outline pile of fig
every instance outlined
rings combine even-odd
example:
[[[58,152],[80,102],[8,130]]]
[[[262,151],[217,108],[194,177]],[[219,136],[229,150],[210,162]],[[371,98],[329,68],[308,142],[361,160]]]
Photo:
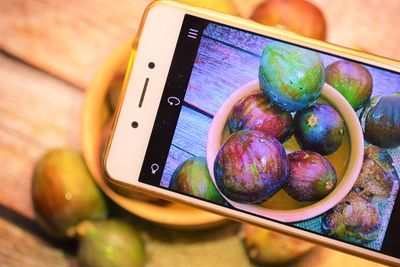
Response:
[[[260,92],[245,97],[235,104],[227,122],[231,135],[222,145],[215,159],[213,170],[218,190],[228,199],[240,203],[254,204],[266,201],[282,188],[294,199],[301,202],[321,200],[334,190],[337,182],[337,176],[334,168],[325,156],[336,152],[341,145],[345,134],[345,123],[339,112],[329,105],[315,102],[320,96],[325,83],[330,84],[344,97],[355,110],[363,110],[362,117],[366,139],[372,143],[384,147],[397,147],[400,142],[400,94],[396,93],[390,96],[374,97],[370,100],[373,90],[373,80],[368,68],[360,64],[341,60],[332,63],[325,68],[322,59],[318,53],[281,42],[272,41],[263,49],[259,69],[259,78]],[[375,171],[376,179],[358,180],[356,185],[362,196],[370,195],[374,198],[385,197],[391,189],[391,183],[386,181],[384,171]],[[287,155],[281,145],[293,135],[302,150]],[[378,163],[367,159],[364,164],[370,169]],[[366,167],[360,176],[366,176]]]
[[[322,91],[325,80],[325,70],[322,59],[318,53],[279,42],[271,42],[265,47],[261,59],[259,71],[260,92],[245,97],[235,104],[227,122],[231,135],[222,145],[215,159],[213,171],[218,190],[228,199],[239,203],[252,204],[261,203],[271,198],[280,190],[284,190],[294,199],[300,202],[313,202],[321,200],[335,189],[337,181],[337,175],[332,165],[325,156],[333,153],[341,146],[345,130],[343,118],[333,107],[325,104],[315,103]],[[287,155],[282,145],[294,134],[299,145],[303,150]]]
[[[364,159],[361,172],[357,180],[350,193],[338,204],[324,215],[322,219],[322,232],[333,237],[355,243],[362,244],[375,240],[378,236],[381,230],[382,218],[377,206],[380,203],[387,201],[393,190],[394,182],[399,179],[397,174],[393,166],[393,162],[389,154],[385,151],[373,145],[368,145],[365,149]]]

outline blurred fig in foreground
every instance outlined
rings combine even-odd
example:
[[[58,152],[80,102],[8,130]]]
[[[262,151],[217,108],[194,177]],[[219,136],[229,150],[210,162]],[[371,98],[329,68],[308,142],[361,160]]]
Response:
[[[327,28],[324,16],[320,9],[308,1],[302,0],[267,0],[262,2],[256,7],[251,16],[251,19],[257,22],[265,25],[278,27],[308,37],[325,41]]]
[[[298,258],[311,250],[315,246],[312,244],[286,235],[278,233],[265,229],[246,224],[242,226],[241,235],[244,246],[251,262],[258,265],[277,264],[285,264]]]
[[[47,232],[54,237],[58,239],[62,239],[74,236],[74,228],[81,222],[87,220],[97,220],[106,218],[108,211],[105,199],[95,183],[86,166],[82,156],[79,152],[64,148],[49,150],[38,162],[33,174],[32,187],[32,198],[34,207],[39,225]]]
[[[81,267],[138,267],[145,266],[146,260],[146,255],[143,242],[138,232],[129,223],[118,220],[107,220],[95,224],[89,228],[87,233],[83,237],[79,246],[78,255],[79,262]]]

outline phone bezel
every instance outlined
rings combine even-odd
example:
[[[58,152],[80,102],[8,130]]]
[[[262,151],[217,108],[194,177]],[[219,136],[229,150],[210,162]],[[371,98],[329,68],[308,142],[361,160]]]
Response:
[[[116,185],[131,190],[141,191],[154,196],[191,205],[241,221],[262,226],[299,237],[346,252],[351,252],[363,257],[390,264],[400,264],[400,259],[320,235],[315,234],[280,223],[214,204],[147,184],[139,182],[140,172],[161,98],[177,40],[180,32],[184,16],[188,14],[230,26],[242,29],[335,55],[340,56],[396,72],[400,72],[400,66],[399,62],[364,53],[296,35],[292,33],[258,24],[238,18],[199,8],[192,7],[170,1],[158,1],[153,3],[146,9],[138,34],[133,43],[133,49],[138,48],[134,62],[132,55],[123,86],[123,95],[117,108],[112,131],[112,141],[107,145],[103,164],[109,180]],[[150,90],[146,93],[147,104],[139,108],[136,102],[140,97],[144,81],[147,76],[152,81]],[[140,120],[137,118],[145,118],[143,122],[139,121],[139,127],[133,129],[130,125],[133,120]],[[156,63],[156,69],[150,69],[146,66],[151,61]],[[126,147],[135,147],[135,151],[127,150]],[[147,30],[157,28],[161,29],[159,31]]]

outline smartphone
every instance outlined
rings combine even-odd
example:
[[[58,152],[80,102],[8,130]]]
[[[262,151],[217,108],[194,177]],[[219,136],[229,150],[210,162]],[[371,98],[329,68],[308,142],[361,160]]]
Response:
[[[363,118],[361,109],[356,111],[337,90],[327,84],[327,67],[337,61],[362,69],[358,76],[367,87],[367,97],[389,95],[400,90],[400,68],[399,62],[306,38],[278,29],[264,26],[245,20],[169,1],[159,1],[151,4],[145,12],[138,35],[132,45],[135,55],[131,57],[112,131],[105,153],[103,164],[109,180],[122,189],[138,191],[201,208],[237,220],[269,228],[384,263],[400,264],[400,250],[398,245],[400,233],[400,198],[398,194],[399,182],[397,173],[400,169],[400,148],[384,149],[368,145],[364,140],[359,117]],[[298,141],[290,132],[286,139],[278,136],[269,139],[270,133],[259,136],[259,130],[236,128],[246,120],[245,115],[255,116],[273,100],[273,106],[286,100],[267,95],[271,92],[280,92],[280,85],[289,86],[291,82],[300,84],[299,90],[305,90],[307,97],[310,93],[307,88],[322,92],[306,102],[329,106],[342,116],[341,141],[336,151],[322,158],[329,161],[336,175],[334,188],[320,199],[301,198],[312,193],[295,186],[296,193],[289,194],[285,188],[291,169],[287,154],[300,149]],[[311,62],[311,78],[319,82],[301,82],[307,72],[295,71],[293,78],[287,79],[291,69]],[[304,112],[302,108],[291,109],[283,106],[277,112],[295,124],[297,113]],[[265,100],[244,101],[249,95],[261,95]],[[231,120],[238,109],[239,114],[235,124]],[[327,122],[336,120],[330,116],[321,118]],[[268,127],[277,130],[282,121]],[[366,159],[374,168],[367,169]],[[247,164],[258,160],[256,165]],[[263,71],[271,75],[266,78]]]

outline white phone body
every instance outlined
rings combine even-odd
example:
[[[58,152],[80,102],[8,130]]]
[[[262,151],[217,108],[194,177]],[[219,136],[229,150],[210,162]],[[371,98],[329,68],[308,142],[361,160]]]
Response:
[[[204,201],[148,184],[139,181],[141,170],[166,82],[184,18],[187,14],[225,25],[230,26],[317,50],[396,72],[400,72],[400,68],[397,62],[361,53],[321,42],[308,39],[277,29],[262,26],[248,21],[225,15],[168,1],[161,1],[152,4],[146,11],[140,31],[140,36],[137,43],[134,43],[136,54],[128,70],[122,95],[113,126],[112,137],[108,145],[104,162],[105,170],[110,181],[122,187],[146,193],[190,205],[241,221],[250,223],[276,230],[302,238],[343,251],[390,264],[400,264],[400,259],[375,251],[309,232],[281,223]],[[148,67],[150,62],[154,62],[155,68]],[[137,128],[132,127],[132,121],[137,122]],[[145,93],[142,92],[146,83]]]

